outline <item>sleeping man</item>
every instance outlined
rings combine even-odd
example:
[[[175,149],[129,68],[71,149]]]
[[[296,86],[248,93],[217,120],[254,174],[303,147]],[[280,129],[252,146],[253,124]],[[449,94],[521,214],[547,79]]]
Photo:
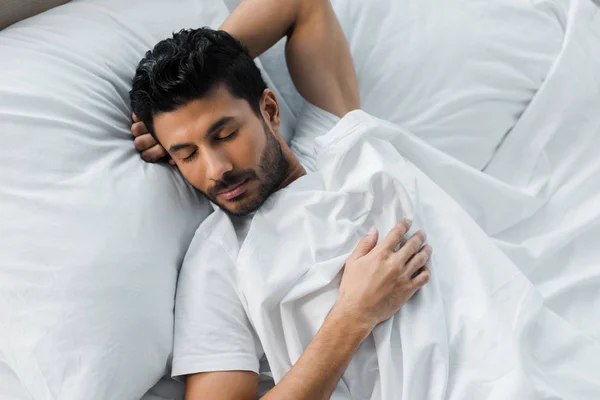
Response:
[[[136,145],[145,160],[154,161],[168,154],[185,178],[223,211],[215,213],[204,225],[210,235],[217,235],[215,224],[223,224],[222,218],[233,221],[240,246],[249,230],[253,214],[274,193],[294,184],[308,173],[279,134],[279,107],[273,92],[267,88],[252,58],[266,50],[284,35],[288,36],[287,61],[297,87],[306,100],[318,107],[309,106],[316,134],[322,134],[333,128],[339,118],[359,107],[358,86],[347,43],[329,2],[324,0],[259,0],[244,2],[225,22],[220,32],[207,29],[183,31],[160,43],[140,62],[131,93],[133,109],[141,121],[132,126]],[[394,314],[430,277],[426,264],[432,249],[423,245],[425,235],[417,233],[397,253],[393,252],[408,231],[410,224],[405,220],[398,224],[376,248],[378,235],[375,230],[358,244],[358,231],[352,243],[357,249],[348,261],[338,301],[307,349],[289,372],[265,398],[329,398],[354,353],[378,323]],[[177,338],[173,375],[187,375],[188,398],[233,399],[256,398],[260,373],[269,372],[260,340],[243,308],[242,300],[237,293],[237,276],[232,262],[222,250],[207,241],[200,257],[212,260],[190,272],[194,277],[180,279],[177,303]],[[298,229],[294,231],[298,241],[304,240]],[[248,50],[229,34],[239,38]],[[306,164],[314,163],[308,154]]]
[[[403,157],[422,144],[411,135],[360,110],[358,87],[348,45],[328,0],[246,0],[227,18],[219,32],[207,28],[182,31],[156,45],[138,65],[131,93],[135,145],[147,162],[166,158],[218,208],[199,227],[180,273],[176,301],[173,376],[186,377],[187,399],[397,399],[535,399],[575,390],[579,397],[599,381],[590,375],[592,360],[600,359],[597,349],[568,355],[569,369],[562,371],[542,363],[558,351],[564,357],[580,339],[561,322],[548,315],[540,295],[459,206],[426,175]],[[265,84],[253,59],[287,35],[286,60],[295,86],[307,102],[296,133],[294,154],[280,135],[279,102]],[[428,286],[431,249],[422,230],[409,236],[410,221],[429,233],[428,242],[436,248],[434,281]],[[542,344],[529,344],[532,329]],[[588,376],[579,382],[572,376]]]

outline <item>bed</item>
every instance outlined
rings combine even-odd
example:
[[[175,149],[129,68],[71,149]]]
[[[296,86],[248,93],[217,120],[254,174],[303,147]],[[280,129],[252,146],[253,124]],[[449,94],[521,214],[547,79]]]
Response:
[[[178,272],[197,226],[212,211],[208,203],[168,166],[144,164],[133,147],[130,135],[129,85],[136,63],[154,43],[181,28],[219,25],[238,1],[186,0],[175,3],[164,0],[82,0],[42,2],[0,1],[0,149],[0,399],[183,399],[183,385],[169,378],[173,335],[173,309]],[[591,0],[484,1],[476,0],[373,0],[331,1],[349,41],[358,75],[363,110],[413,133],[416,145],[405,150],[416,160],[425,148],[429,156],[419,167],[451,196],[533,283],[553,313],[579,331],[595,347],[600,343],[600,160],[600,8]],[[309,138],[292,136],[304,102],[293,87],[285,66],[282,42],[259,58],[264,74],[281,101],[286,135],[300,148],[312,145]]]

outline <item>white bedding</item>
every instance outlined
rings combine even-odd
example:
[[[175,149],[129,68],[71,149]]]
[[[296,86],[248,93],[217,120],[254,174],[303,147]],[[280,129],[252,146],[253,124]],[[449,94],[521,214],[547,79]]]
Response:
[[[482,172],[470,165],[467,159],[453,155],[445,147],[416,132],[411,140],[404,143],[401,152],[425,172],[468,213],[541,292],[548,307],[588,335],[600,338],[600,236],[600,115],[600,13],[597,3],[587,0],[564,2],[539,2],[541,9],[554,9],[564,31],[564,37],[544,80],[497,148]],[[370,109],[386,119],[405,125],[391,114],[377,109],[378,103],[388,108],[387,98],[372,96],[366,100]],[[472,125],[485,134],[488,123],[482,114],[478,114]],[[294,141],[306,144],[315,138],[295,136]],[[274,80],[285,85],[287,81],[281,73]],[[453,142],[455,135],[451,133],[446,136],[449,143]],[[468,144],[463,143],[464,152],[472,151]],[[346,21],[348,31],[354,28]],[[358,40],[355,34],[350,40]],[[458,129],[456,136],[462,137]]]
[[[442,152],[406,130],[355,111],[325,137],[320,139],[318,171],[273,196],[255,216],[243,247],[236,253],[237,237],[223,212],[212,214],[196,235],[201,253],[203,240],[219,241],[236,256],[240,298],[260,338],[276,381],[293,365],[316,332],[334,302],[343,261],[372,223],[384,233],[402,216],[413,216],[416,227],[425,229],[434,248],[433,279],[399,314],[376,329],[372,338],[360,349],[337,389],[335,398],[410,399],[595,399],[600,398],[600,290],[600,256],[597,243],[600,238],[600,118],[600,13],[591,1],[573,1],[568,16],[563,46],[539,91],[483,172]],[[211,268],[210,265],[189,265],[183,268]]]
[[[600,10],[590,0],[573,1],[569,16],[563,46],[547,78],[523,114],[499,148],[483,173],[468,168],[441,155],[424,160],[421,147],[407,145],[402,151],[431,177],[467,211],[540,291],[551,309],[590,336],[600,339],[600,248],[596,245],[600,240],[600,132],[600,24]]]
[[[216,26],[226,15],[222,2],[184,2],[165,11],[166,0],[123,2],[112,0],[87,0],[72,3],[3,31],[0,40],[0,128],[0,235],[0,338],[0,399],[63,398],[92,387],[84,382],[94,382],[103,388],[85,394],[89,398],[140,396],[168,367],[174,282],[184,249],[196,224],[207,214],[206,204],[166,167],[144,164],[133,149],[128,132],[127,86],[136,61],[150,45],[176,29],[207,24]],[[365,110],[402,126],[400,153],[443,189],[491,238],[507,257],[505,265],[516,265],[536,289],[521,280],[545,316],[540,327],[562,325],[561,317],[584,336],[580,342],[594,353],[600,334],[600,160],[600,12],[590,0],[497,1],[492,3],[477,0],[363,1],[332,0],[355,56]],[[280,45],[261,59],[287,104],[282,110],[298,114],[301,105],[285,71]],[[143,397],[147,399],[182,399],[182,385],[164,378]],[[106,312],[122,322],[114,324],[90,310]],[[147,219],[158,210],[159,215],[177,215],[176,220]],[[528,330],[528,341],[540,339],[544,330]],[[141,277],[132,288],[124,278],[133,275]],[[550,360],[569,371],[562,357]],[[437,79],[419,80],[424,70]],[[81,290],[81,282],[88,282],[94,290]],[[106,329],[94,329],[95,322],[106,325]],[[529,346],[522,354],[540,350]],[[94,299],[89,308],[82,299]],[[468,46],[473,51],[462,59]]]
[[[577,3],[570,0],[539,0],[531,1],[509,0],[331,0],[332,4],[349,43],[358,77],[362,109],[377,117],[400,125],[436,148],[477,169],[483,169],[490,160],[498,146],[522,114],[548,74],[562,46],[570,7]],[[283,42],[260,57],[266,69],[293,111],[299,113],[303,101],[295,89],[287,72],[283,55]],[[226,0],[230,7],[241,0]]]
[[[331,132],[317,140],[317,170],[273,195],[254,216],[250,230],[238,253],[233,253],[241,301],[260,340],[276,382],[292,367],[316,333],[335,302],[344,261],[370,226],[376,225],[384,236],[397,220],[407,217],[414,219],[413,228],[424,229],[434,250],[431,283],[425,287],[391,319],[379,325],[353,358],[335,392],[334,399],[491,399],[596,399],[600,397],[600,343],[558,316],[547,307],[540,292],[465,211],[431,179],[400,154],[414,141],[414,136],[389,123],[378,120],[361,111],[349,113]],[[217,210],[202,224],[196,235],[204,240],[195,251],[202,252],[214,248],[235,251],[238,239],[226,213]],[[215,276],[210,265],[184,265],[184,269],[204,269],[204,277]],[[420,157],[426,160],[432,154],[421,148]],[[472,178],[467,170],[461,174],[464,179]]]
[[[166,0],[85,0],[66,4],[0,31],[0,396],[41,400],[99,399],[137,400],[168,371],[172,343],[174,295],[178,270],[196,227],[210,211],[208,202],[167,166],[144,163],[134,148],[129,128],[131,121],[128,94],[136,64],[148,48],[174,30],[199,24],[218,24],[227,16],[224,4],[193,0],[174,3]]]
[[[564,45],[548,77],[486,169],[486,175],[505,185],[504,203],[484,203],[487,207],[480,212],[497,217],[495,222],[482,223],[507,255],[514,261],[542,293],[551,309],[590,336],[600,340],[600,214],[600,72],[600,9],[590,1],[575,1],[570,13]],[[480,193],[473,193],[470,210],[475,215],[473,204],[480,201]]]

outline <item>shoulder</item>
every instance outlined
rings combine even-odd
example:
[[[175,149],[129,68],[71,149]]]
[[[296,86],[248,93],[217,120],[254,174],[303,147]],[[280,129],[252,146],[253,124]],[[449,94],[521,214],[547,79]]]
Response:
[[[210,302],[221,293],[237,293],[237,287],[236,260],[238,251],[236,234],[226,213],[219,210],[212,213],[198,228],[184,258],[178,281],[176,296],[177,302],[176,306],[181,308],[188,306],[194,309],[204,306],[206,302]]]
[[[219,211],[212,214],[199,228],[186,255],[179,277],[175,302],[175,317],[173,375],[178,376],[214,371],[259,371],[259,359],[263,352],[256,334],[248,319],[240,296],[238,275],[235,262],[237,239],[230,220],[224,212]]]
[[[224,211],[217,209],[206,218],[199,226],[188,249],[184,263],[184,267],[188,258],[200,256],[203,252],[219,252],[231,262],[235,261],[239,249],[237,239],[235,228],[230,218]]]

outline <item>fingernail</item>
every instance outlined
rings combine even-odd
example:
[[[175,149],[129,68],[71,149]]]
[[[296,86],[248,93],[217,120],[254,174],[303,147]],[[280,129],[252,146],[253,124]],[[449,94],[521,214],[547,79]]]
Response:
[[[410,226],[411,228],[413,222],[412,219],[408,218],[406,218],[406,221],[410,229]]]
[[[375,226],[371,226],[373,227],[370,227],[367,233],[367,235],[375,235],[377,231],[377,230]]]

